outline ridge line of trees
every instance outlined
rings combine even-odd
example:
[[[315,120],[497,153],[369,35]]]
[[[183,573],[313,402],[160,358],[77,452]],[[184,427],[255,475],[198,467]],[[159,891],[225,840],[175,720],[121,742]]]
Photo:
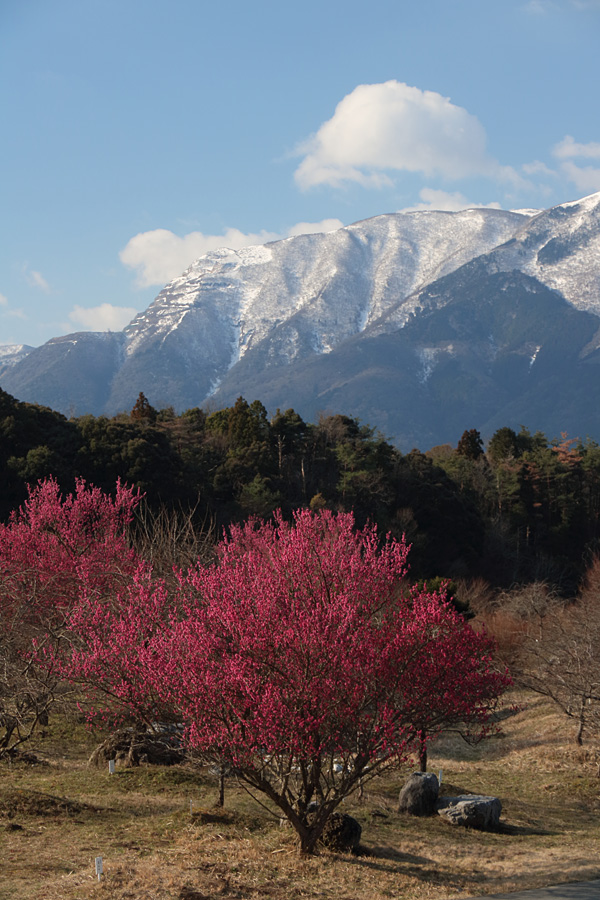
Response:
[[[191,511],[196,526],[209,524],[216,538],[225,526],[250,516],[269,517],[278,508],[289,518],[294,508],[352,510],[359,526],[369,521],[412,544],[411,573],[416,579],[440,576],[452,578],[480,577],[504,589],[513,583],[547,580],[565,595],[575,590],[600,542],[600,445],[566,436],[550,441],[543,433],[500,427],[485,447],[476,429],[466,430],[455,448],[448,444],[402,454],[375,429],[343,414],[322,415],[316,423],[307,423],[292,408],[270,416],[260,401],[249,403],[241,396],[231,408],[210,412],[195,407],[178,415],[171,408],[155,410],[142,392],[131,412],[109,418],[90,415],[69,419],[44,407],[19,402],[0,389],[0,522],[25,500],[27,486],[52,475],[64,490],[73,491],[77,476],[110,492],[119,478],[145,493],[147,506],[157,515],[160,509]]]

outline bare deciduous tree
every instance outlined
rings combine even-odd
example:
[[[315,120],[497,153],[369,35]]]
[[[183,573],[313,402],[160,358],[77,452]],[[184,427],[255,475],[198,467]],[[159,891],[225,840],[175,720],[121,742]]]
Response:
[[[596,558],[590,569],[579,596],[575,601],[566,601],[553,594],[546,585],[537,583],[512,593],[507,611],[512,614],[515,627],[521,634],[520,647],[512,667],[516,680],[525,687],[553,700],[562,712],[577,724],[575,742],[581,746],[585,735],[597,734],[600,730],[600,559]]]

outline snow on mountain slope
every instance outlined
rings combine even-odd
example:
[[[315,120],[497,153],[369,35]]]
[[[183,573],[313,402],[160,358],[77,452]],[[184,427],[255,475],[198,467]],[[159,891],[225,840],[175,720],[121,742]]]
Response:
[[[508,239],[472,260],[471,267],[476,267],[481,277],[500,272],[519,271],[536,279],[544,286],[557,291],[575,308],[600,316],[600,192],[580,200],[566,203],[530,216],[521,216],[525,220]],[[432,280],[402,302],[390,303],[370,329],[371,333],[384,333],[395,327],[402,327],[410,316],[443,306],[448,300],[445,282]],[[454,281],[450,290],[455,291]]]
[[[0,344],[0,364],[7,365],[13,365],[28,354],[33,348],[32,346],[23,344]]]
[[[28,345],[22,344],[4,344],[0,346],[0,375],[23,360],[34,348]]]
[[[518,231],[513,240],[489,254],[489,259],[497,271],[519,270],[538,279],[544,285],[559,292],[576,308],[600,315],[600,191],[580,200],[566,203],[542,212],[529,221]]]
[[[450,303],[447,317],[434,315],[432,326],[449,332],[453,304],[461,303],[467,289],[473,304],[488,302],[494,275],[523,273],[523,277],[502,279],[500,291],[512,302],[518,291],[523,323],[541,315],[539,297],[550,287],[577,310],[600,316],[600,193],[541,212],[474,209],[457,212],[420,211],[376,216],[330,233],[302,235],[264,245],[237,250],[219,249],[204,256],[162,290],[153,303],[121,332],[106,340],[96,336],[71,335],[52,340],[2,372],[2,387],[21,399],[45,403],[59,410],[113,414],[132,407],[140,390],[145,392],[154,406],[184,409],[245,392],[252,383],[257,394],[274,378],[281,382],[281,403],[285,402],[286,382],[304,361],[322,361],[319,391],[327,393],[327,378],[344,381],[344,371],[333,373],[339,359],[346,366],[345,346],[355,353],[362,337],[367,341],[405,331],[412,335],[409,365],[420,373],[420,385],[428,388],[453,352],[455,336],[446,339],[429,331],[425,319]],[[519,355],[533,362],[525,371],[536,372],[545,352],[538,334],[517,341]],[[491,330],[487,337],[478,336],[479,355],[491,365],[505,352]],[[393,345],[407,353],[405,338]],[[417,333],[412,325],[423,318],[423,329]],[[588,369],[593,361],[586,349]]]
[[[378,216],[326,234],[301,235],[259,247],[252,247],[237,251],[221,250],[204,255],[160,293],[152,305],[126,328],[129,355],[135,354],[147,340],[166,339],[174,330],[196,327],[201,335],[198,352],[207,351],[215,358],[215,383],[235,363],[277,329],[277,337],[270,354],[286,362],[308,352],[325,353],[381,316],[392,301],[400,302],[422,286],[511,238],[527,219],[526,215],[494,209],[475,209],[457,213],[421,212]]]

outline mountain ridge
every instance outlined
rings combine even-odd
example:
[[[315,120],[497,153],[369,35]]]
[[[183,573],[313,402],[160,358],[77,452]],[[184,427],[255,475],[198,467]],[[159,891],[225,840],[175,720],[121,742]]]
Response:
[[[269,407],[296,406],[303,416],[321,399],[335,401],[334,384],[377,382],[382,396],[389,396],[390,369],[376,378],[372,366],[361,374],[350,363],[352,353],[371,358],[372,346],[364,343],[387,335],[386,352],[395,347],[394,377],[417,396],[442,364],[450,384],[459,370],[467,392],[461,410],[469,412],[468,384],[476,393],[470,398],[474,416],[479,394],[465,373],[479,366],[476,384],[496,370],[489,347],[505,340],[511,316],[526,329],[527,295],[540,316],[548,315],[558,298],[565,306],[549,320],[587,333],[590,346],[600,340],[591,327],[600,316],[600,193],[535,213],[476,208],[459,212],[422,211],[381,215],[325,234],[303,235],[237,251],[222,249],[204,255],[160,292],[148,309],[138,314],[123,331],[110,335],[86,333],[55,338],[0,374],[1,387],[23,400],[40,402],[64,412],[110,414],[131,408],[141,389],[155,405],[183,409],[208,403],[217,406],[250,389]],[[423,410],[410,406],[411,424],[401,428],[391,408],[369,423],[385,429],[385,422],[396,421],[391,433],[398,443],[436,431],[417,422],[433,420],[441,399],[423,395]],[[464,309],[484,329],[478,306],[491,294],[507,321],[496,323],[498,337],[471,330],[469,340],[460,340],[452,330],[452,314],[468,332]],[[501,407],[493,410],[492,391],[488,410],[477,414],[484,423],[527,394],[524,382],[512,398],[503,396]],[[347,390],[336,395],[350,405],[331,410],[364,416],[364,403]],[[542,331],[528,342],[535,348],[534,369],[550,334]],[[519,359],[528,353],[526,339],[506,364],[521,372]],[[317,393],[310,402],[298,378],[309,379]],[[584,381],[585,356],[580,346],[575,367]],[[437,340],[424,339],[433,322]],[[503,294],[519,306],[518,313],[503,301]],[[422,385],[415,373],[430,373]]]

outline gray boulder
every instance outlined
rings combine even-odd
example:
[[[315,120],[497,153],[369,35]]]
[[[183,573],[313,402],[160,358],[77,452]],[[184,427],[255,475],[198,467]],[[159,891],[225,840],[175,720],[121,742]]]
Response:
[[[362,832],[362,828],[358,821],[348,814],[333,813],[327,821],[320,839],[323,844],[328,848],[335,851],[340,852],[356,851],[358,849]]]
[[[441,797],[437,804],[437,812],[444,820],[452,824],[483,830],[496,830],[499,826],[499,821],[502,808],[501,801],[496,797],[477,795],[463,795],[455,797]]]
[[[411,775],[399,793],[398,812],[419,816],[425,816],[434,814],[439,793],[439,783],[436,775],[422,772],[416,772]]]

